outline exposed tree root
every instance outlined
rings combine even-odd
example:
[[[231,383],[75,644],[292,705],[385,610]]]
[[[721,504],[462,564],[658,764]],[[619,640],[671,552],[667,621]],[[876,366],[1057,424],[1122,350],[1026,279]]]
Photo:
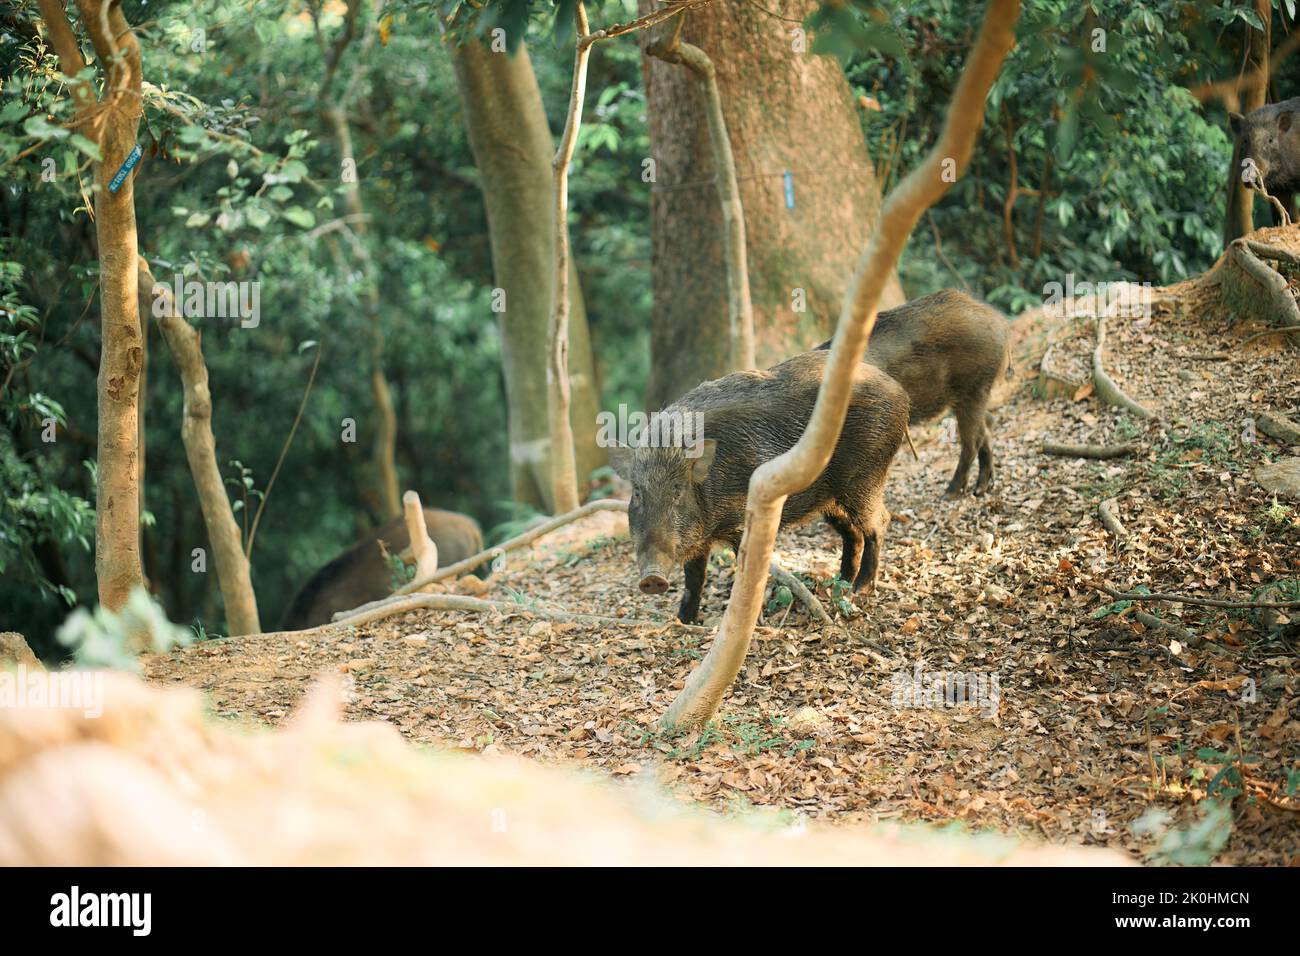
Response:
[[[1300,324],[1291,326],[1283,326],[1266,330],[1252,335],[1238,343],[1233,344],[1229,350],[1213,353],[1192,353],[1181,356],[1190,360],[1213,361],[1225,361],[1231,358],[1232,353],[1259,339],[1276,334],[1300,332]]]
[[[1300,259],[1288,251],[1272,245],[1251,240],[1244,237],[1232,242],[1228,248],[1229,257],[1249,276],[1264,288],[1276,316],[1284,326],[1300,326],[1300,309],[1286,279],[1264,260],[1282,261],[1292,265],[1300,266]],[[1273,334],[1271,328],[1266,334]]]
[[[770,565],[769,572],[773,578],[785,586],[806,606],[813,618],[824,624],[833,624],[832,620],[819,600],[798,578],[773,560]]]
[[[602,499],[590,502],[577,509],[551,519],[500,544],[448,566],[425,578],[418,577],[396,591],[398,595],[409,594],[430,583],[466,573],[506,553],[523,547],[565,525],[599,511],[627,511],[627,502],[619,499]]]
[[[1134,611],[1134,617],[1145,626],[1151,629],[1163,630],[1173,634],[1182,644],[1194,648],[1202,644],[1203,638],[1178,624],[1157,617],[1139,609]]]
[[[1072,398],[1085,383],[1074,380],[1056,369],[1052,361],[1055,345],[1051,344],[1047,348],[1039,363],[1039,387],[1042,398],[1049,401],[1059,398]]]
[[[1100,460],[1131,456],[1141,450],[1137,444],[1131,443],[1108,445],[1079,445],[1048,443],[1043,443],[1040,448],[1041,453],[1052,456],[1093,459]]]
[[[407,611],[421,609],[532,615],[558,621],[578,621],[594,624],[677,629],[707,634],[711,629],[672,621],[664,622],[636,619],[595,616],[536,606],[526,606],[512,602],[492,601],[461,595],[429,594],[414,594],[358,611],[313,630],[339,626],[360,626]]]
[[[1256,602],[1252,601],[1242,602],[1205,598],[1170,592],[1145,593],[1141,592],[1122,592],[1107,585],[1082,578],[1082,583],[1117,599],[1139,602],[1160,601],[1169,601],[1200,606],[1229,609],[1288,608],[1300,607],[1300,601],[1272,602]]]
[[[1112,378],[1105,371],[1103,359],[1105,335],[1105,317],[1099,317],[1097,321],[1097,343],[1092,355],[1092,366],[1094,387],[1099,398],[1106,404],[1121,407],[1140,418],[1150,420],[1155,418],[1155,414],[1128,396]]]
[[[1118,504],[1116,498],[1110,498],[1100,503],[1098,507],[1099,518],[1106,529],[1117,542],[1127,537],[1127,530],[1118,516]]]
[[[627,511],[627,502],[617,499],[602,499],[590,502],[575,510],[553,518],[500,544],[429,574],[419,574],[411,581],[389,596],[334,615],[334,620],[339,621],[369,610],[386,606],[432,583],[467,573],[506,553],[526,546],[541,537],[565,525],[598,511]]]

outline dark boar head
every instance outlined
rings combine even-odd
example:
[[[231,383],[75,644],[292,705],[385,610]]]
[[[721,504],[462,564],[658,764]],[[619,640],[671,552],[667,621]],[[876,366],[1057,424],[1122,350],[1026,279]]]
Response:
[[[710,545],[709,532],[712,525],[698,493],[700,484],[705,481],[713,464],[717,442],[708,438],[702,442],[699,456],[690,457],[682,447],[619,447],[609,448],[611,465],[618,474],[633,484],[633,492],[629,505],[629,524],[634,543],[642,593],[659,595],[668,589],[668,575],[686,560],[697,556]]]
[[[1277,104],[1271,104],[1244,116],[1237,113],[1229,113],[1231,128],[1236,140],[1236,161],[1239,165],[1236,175],[1242,175],[1246,159],[1250,160],[1258,172],[1258,184],[1263,186],[1271,193],[1291,192],[1300,186],[1300,124],[1292,107],[1300,101],[1292,100]],[[1246,179],[1247,185],[1257,185]]]

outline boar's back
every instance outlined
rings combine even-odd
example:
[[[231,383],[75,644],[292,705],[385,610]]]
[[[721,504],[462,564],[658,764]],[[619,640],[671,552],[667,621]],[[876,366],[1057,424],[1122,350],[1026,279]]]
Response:
[[[328,623],[334,614],[386,596],[391,593],[391,575],[377,542],[382,541],[389,554],[398,554],[410,545],[409,537],[403,518],[398,518],[375,530],[316,572],[292,599],[283,619],[282,630],[297,630]],[[424,512],[429,535],[437,547],[439,566],[446,566],[469,557],[483,550],[482,532],[474,518],[455,512],[427,508]]]
[[[1008,356],[1007,321],[998,310],[963,292],[948,288],[879,313],[863,360],[882,369],[903,386],[910,399],[912,424],[931,419],[946,409],[985,394],[995,379],[1006,371]],[[830,341],[817,347],[828,350]]]

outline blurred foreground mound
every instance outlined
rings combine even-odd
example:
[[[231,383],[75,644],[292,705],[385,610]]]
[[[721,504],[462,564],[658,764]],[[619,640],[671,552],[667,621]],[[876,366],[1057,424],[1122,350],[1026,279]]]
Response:
[[[682,806],[645,784],[617,787],[577,773],[517,760],[420,751],[383,723],[340,723],[341,684],[321,680],[290,723],[274,731],[245,733],[206,717],[197,691],[152,686],[120,673],[103,673],[102,711],[33,707],[0,707],[0,865],[441,864],[650,864],[1105,865],[1131,862],[1115,851],[1024,845],[1002,836],[859,827],[791,826],[763,813],[728,819]]]

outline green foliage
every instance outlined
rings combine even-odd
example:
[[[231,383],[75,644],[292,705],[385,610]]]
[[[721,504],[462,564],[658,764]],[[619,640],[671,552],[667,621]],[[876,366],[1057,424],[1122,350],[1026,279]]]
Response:
[[[1151,809],[1133,824],[1133,829],[1136,834],[1154,836],[1158,840],[1151,854],[1154,862],[1164,865],[1209,866],[1226,846],[1231,836],[1233,825],[1231,802],[1215,799],[1207,799],[1198,804],[1199,818],[1195,824],[1185,829],[1169,829],[1169,815],[1163,810]]]
[[[140,669],[137,648],[142,645],[150,651],[160,653],[191,643],[195,636],[192,630],[172,624],[163,610],[143,588],[135,588],[121,612],[114,612],[100,606],[92,613],[82,608],[74,610],[57,632],[58,642],[71,649],[76,664],[90,668],[107,668],[138,673]]]
[[[1009,312],[1042,303],[1045,285],[1071,274],[1088,281],[1137,280],[1168,283],[1203,271],[1218,255],[1230,146],[1223,113],[1205,113],[1187,89],[1196,83],[1219,77],[1245,32],[1227,28],[1244,10],[1232,3],[1190,5],[1171,0],[1153,2],[1046,0],[1025,6],[1015,48],[989,96],[984,125],[970,167],[914,233],[900,271],[910,294],[963,282]],[[850,79],[857,92],[875,97],[881,111],[867,113],[866,134],[880,173],[888,186],[916,165],[933,140],[985,6],[943,0],[890,5],[887,23],[876,5],[847,4],[827,23],[826,8],[808,21],[837,30],[851,11],[867,32],[853,42],[829,41],[847,62]],[[1014,161],[1020,193],[1013,207],[1012,252],[1005,237],[1003,213]]]

